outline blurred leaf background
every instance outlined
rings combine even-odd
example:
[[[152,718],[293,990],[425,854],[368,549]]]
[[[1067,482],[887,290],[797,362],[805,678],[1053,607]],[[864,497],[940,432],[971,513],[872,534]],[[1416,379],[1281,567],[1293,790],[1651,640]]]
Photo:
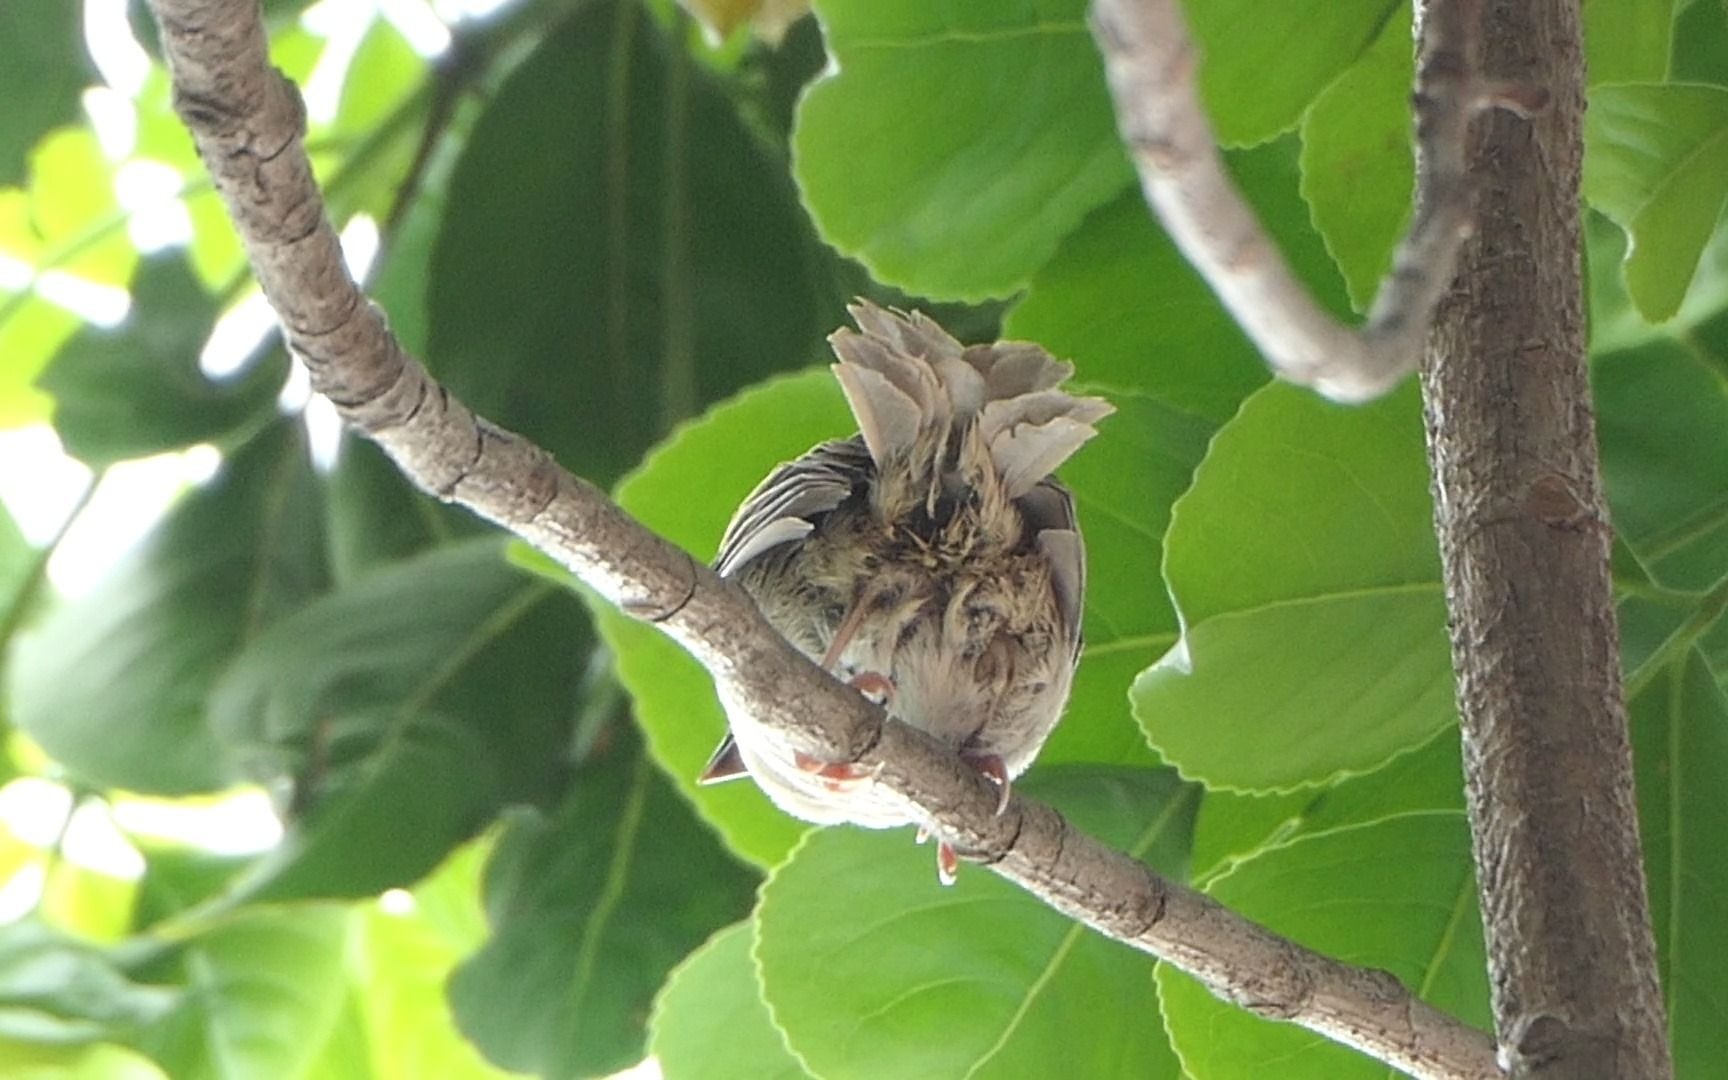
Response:
[[[408,487],[373,447],[342,437],[274,337],[224,213],[174,116],[147,11],[123,0],[0,6],[0,769],[0,1073],[22,1077],[729,1077],[1339,1077],[1385,1073],[1353,1052],[1219,1004],[1182,975],[1071,925],[980,869],[945,891],[909,835],[803,830],[745,784],[697,789],[691,781],[724,725],[705,673],[650,629],[597,609],[536,556]],[[964,339],[1035,338],[1120,409],[1069,469],[1092,552],[1086,653],[1067,717],[1025,786],[1098,834],[1308,944],[1397,973],[1425,997],[1482,1025],[1490,1016],[1462,799],[1445,620],[1414,387],[1354,410],[1269,381],[1257,358],[1144,210],[1115,131],[1081,0],[816,0],[812,17],[787,3],[644,0],[265,0],[274,62],[305,89],[311,153],[350,258],[408,346],[475,408],[549,448],[653,526],[705,559],[736,502],[773,464],[850,428],[823,345],[853,295],[928,309]],[[1652,894],[1680,1076],[1704,1078],[1728,1058],[1728,856],[1717,788],[1728,771],[1728,137],[1728,9],[1718,0],[1587,0],[1591,90],[1585,177],[1592,355]],[[1395,0],[1189,0],[1206,98],[1238,181],[1315,294],[1344,318],[1366,305],[1409,210],[1409,5]]]

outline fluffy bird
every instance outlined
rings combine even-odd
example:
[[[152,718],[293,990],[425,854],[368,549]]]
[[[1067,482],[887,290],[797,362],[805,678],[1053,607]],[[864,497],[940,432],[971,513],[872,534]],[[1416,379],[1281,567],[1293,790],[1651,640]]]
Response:
[[[750,592],[767,619],[802,652],[885,707],[891,715],[936,737],[1000,786],[1005,807],[1010,782],[1032,763],[1062,713],[1080,651],[1086,556],[1070,492],[1050,474],[1088,439],[1112,405],[1060,389],[1074,369],[1033,344],[1014,342],[963,346],[923,313],[907,314],[860,301],[849,309],[858,327],[831,335],[836,375],[860,429],[852,439],[824,443],[776,469],[744,500],[724,533],[715,566]],[[806,821],[884,828],[918,822],[912,809],[856,766],[811,760],[733,709],[730,730],[701,776],[708,783],[749,774],[777,806]],[[938,842],[938,869],[943,882],[952,882],[958,860],[950,844]]]

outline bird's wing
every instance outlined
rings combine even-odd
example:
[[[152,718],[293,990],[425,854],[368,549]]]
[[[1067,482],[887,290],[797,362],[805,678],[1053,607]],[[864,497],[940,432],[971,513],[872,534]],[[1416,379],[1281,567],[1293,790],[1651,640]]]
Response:
[[[1086,577],[1086,557],[1071,491],[1053,478],[1047,477],[1020,498],[1019,505],[1034,536],[1034,542],[1049,562],[1064,629],[1078,654],[1081,644],[1081,627]]]
[[[836,509],[847,497],[870,482],[876,468],[861,437],[822,443],[792,462],[782,464],[767,476],[738,508],[723,535],[713,567],[723,576],[729,576],[758,556],[781,545],[806,537],[821,516]]]

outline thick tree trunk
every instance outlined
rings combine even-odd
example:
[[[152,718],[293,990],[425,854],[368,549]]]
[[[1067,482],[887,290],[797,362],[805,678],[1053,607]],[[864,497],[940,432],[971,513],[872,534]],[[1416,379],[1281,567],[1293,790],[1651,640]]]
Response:
[[[1516,1076],[1660,1078],[1672,1072],[1638,839],[1631,762],[1608,558],[1611,540],[1602,489],[1587,375],[1580,261],[1579,202],[1584,76],[1578,0],[1487,0],[1480,36],[1484,72],[1550,89],[1554,104],[1533,122],[1501,114],[1481,118],[1470,143],[1477,227],[1431,340],[1423,380],[1437,525],[1443,557],[1474,834],[1499,1040]]]

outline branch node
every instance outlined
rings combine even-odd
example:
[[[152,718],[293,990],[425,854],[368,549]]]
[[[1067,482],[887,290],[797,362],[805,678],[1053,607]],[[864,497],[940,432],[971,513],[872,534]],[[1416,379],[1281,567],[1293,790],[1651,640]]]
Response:
[[[651,624],[663,623],[681,613],[695,596],[698,587],[699,577],[694,560],[688,553],[681,551],[688,563],[688,582],[685,590],[676,603],[669,606],[658,604],[650,600],[637,598],[625,598],[620,601],[620,609],[632,618]]]

